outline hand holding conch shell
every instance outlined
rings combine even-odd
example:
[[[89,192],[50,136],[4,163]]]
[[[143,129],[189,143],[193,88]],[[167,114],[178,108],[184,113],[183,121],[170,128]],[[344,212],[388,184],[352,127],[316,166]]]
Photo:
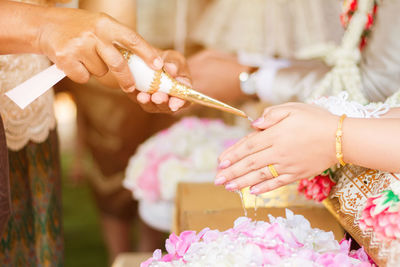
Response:
[[[162,92],[156,92],[152,94],[147,93],[143,92],[135,91],[132,93],[128,93],[129,97],[137,101],[145,111],[152,113],[160,113],[158,112],[167,113],[175,112],[190,104],[186,101],[176,97],[170,96],[166,93]],[[179,82],[191,87],[191,81],[189,72],[187,64],[185,59],[182,54],[176,51],[170,50],[160,52],[162,58],[164,62],[164,69],[168,74]]]

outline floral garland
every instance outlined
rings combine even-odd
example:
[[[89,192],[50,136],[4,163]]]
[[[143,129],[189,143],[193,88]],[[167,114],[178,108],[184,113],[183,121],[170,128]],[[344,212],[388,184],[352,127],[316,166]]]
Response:
[[[389,242],[396,239],[400,239],[400,196],[393,190],[386,190],[379,194],[375,196],[368,198],[366,205],[362,213],[360,221],[360,228],[365,231],[372,229],[377,236],[377,237],[386,242]]]
[[[364,30],[361,36],[361,39],[359,45],[359,49],[362,50],[365,46],[367,42],[367,38],[368,38],[371,32],[371,28],[375,21],[378,7],[377,1],[375,0],[374,0],[373,9],[368,13],[367,14],[367,21],[364,27]],[[343,2],[343,12],[340,17],[340,19],[341,23],[346,30],[348,26],[354,13],[355,13],[358,7],[358,0],[352,0],[350,1],[348,0]]]
[[[326,75],[309,99],[310,102],[330,92],[331,95],[336,95],[343,91],[347,91],[351,99],[362,104],[369,103],[362,92],[362,86],[360,70],[358,65],[361,59],[361,53],[360,48],[364,48],[374,22],[377,9],[377,0],[352,0],[350,1],[345,1],[343,13],[341,19],[346,28],[345,32],[340,45],[336,46],[331,44],[317,45],[309,48],[298,53],[297,57],[301,59],[318,58],[323,58],[326,64],[334,67]]]
[[[350,251],[350,241],[343,240],[339,243],[334,238],[332,232],[327,232],[311,227],[309,221],[300,215],[295,215],[290,210],[286,210],[286,218],[269,216],[269,222],[259,221],[252,221],[246,217],[240,217],[234,222],[234,227],[223,232],[206,228],[197,234],[193,231],[185,231],[179,235],[171,234],[165,245],[168,254],[163,256],[160,250],[156,250],[151,258],[141,264],[141,267],[220,266],[331,266],[347,266],[370,267],[375,266],[370,260],[363,248]]]

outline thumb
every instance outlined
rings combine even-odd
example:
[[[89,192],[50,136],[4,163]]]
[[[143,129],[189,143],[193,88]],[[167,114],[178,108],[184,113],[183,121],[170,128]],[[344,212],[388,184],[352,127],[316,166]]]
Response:
[[[163,67],[164,63],[163,59],[161,58],[159,53],[157,49],[145,41],[140,35],[126,27],[124,32],[119,36],[118,41],[120,43],[127,49],[133,53],[137,55],[151,68],[155,70],[159,70]]]
[[[281,121],[290,115],[290,113],[289,109],[285,108],[270,107],[270,108],[265,109],[263,115],[259,118],[253,122],[252,126],[257,129],[260,130],[264,130],[269,128],[273,126]]]

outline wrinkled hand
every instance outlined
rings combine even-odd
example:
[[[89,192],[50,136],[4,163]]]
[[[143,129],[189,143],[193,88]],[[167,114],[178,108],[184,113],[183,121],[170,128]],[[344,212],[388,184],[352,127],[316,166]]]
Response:
[[[335,135],[339,118],[318,106],[298,103],[289,103],[282,105],[267,108],[261,118],[255,121],[253,125],[258,131],[252,133],[222,153],[219,159],[220,166],[215,183],[219,185],[224,184],[228,190],[237,190],[251,185],[251,193],[260,194],[304,178],[309,178],[318,174],[337,163],[335,152]],[[280,175],[274,179],[268,168],[271,163]]]
[[[229,102],[234,101],[243,97],[243,94],[240,89],[239,76],[240,72],[249,71],[250,67],[239,64],[239,63],[235,55],[224,53],[214,50],[205,50],[198,53],[188,59],[188,63],[191,74],[194,89],[205,94],[225,102]]]
[[[59,68],[63,70],[70,79],[78,83],[86,83],[92,74],[97,77],[104,77],[109,71],[114,76],[122,90],[126,92],[131,92],[135,90],[134,81],[133,77],[130,72],[127,62],[115,46],[117,45],[129,50],[141,57],[149,66],[155,70],[160,70],[163,66],[163,61],[159,55],[157,50],[151,46],[136,33],[129,28],[119,23],[110,16],[100,13],[92,13],[87,11],[76,9],[54,8],[46,8],[43,15],[50,17],[40,27],[36,43],[39,50],[50,58]]]
[[[137,101],[145,111],[152,113],[170,113],[175,112],[189,105],[190,104],[185,101],[176,97],[172,97],[165,93],[161,92],[157,92],[151,95],[147,93],[134,91],[128,95],[133,99],[137,99]],[[162,58],[165,63],[164,66],[164,70],[170,74],[174,78],[178,81],[190,87],[191,87],[191,83],[190,76],[187,64],[185,59],[182,54],[176,51],[171,50],[168,50],[160,52]]]
[[[154,71],[163,68],[171,75],[181,82],[190,85],[189,74],[185,59],[178,52],[172,51],[161,52],[151,46],[136,33],[129,28],[121,24],[108,15],[73,9],[48,8],[47,12],[51,13],[52,19],[42,25],[37,43],[41,52],[49,57],[72,80],[79,83],[86,83],[92,74],[108,86],[110,81],[104,77],[111,73],[123,91],[129,94],[130,98],[137,100],[144,110],[152,113],[159,112],[168,113],[176,111],[185,105],[184,101],[160,92],[151,95],[135,91],[135,82],[127,62],[118,50],[116,45],[131,51],[141,57]]]

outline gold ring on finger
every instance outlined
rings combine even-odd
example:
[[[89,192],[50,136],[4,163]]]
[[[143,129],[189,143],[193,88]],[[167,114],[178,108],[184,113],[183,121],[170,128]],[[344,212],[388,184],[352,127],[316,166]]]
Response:
[[[271,173],[274,178],[278,177],[279,175],[275,168],[273,164],[269,164],[271,165],[268,165],[268,167]]]

